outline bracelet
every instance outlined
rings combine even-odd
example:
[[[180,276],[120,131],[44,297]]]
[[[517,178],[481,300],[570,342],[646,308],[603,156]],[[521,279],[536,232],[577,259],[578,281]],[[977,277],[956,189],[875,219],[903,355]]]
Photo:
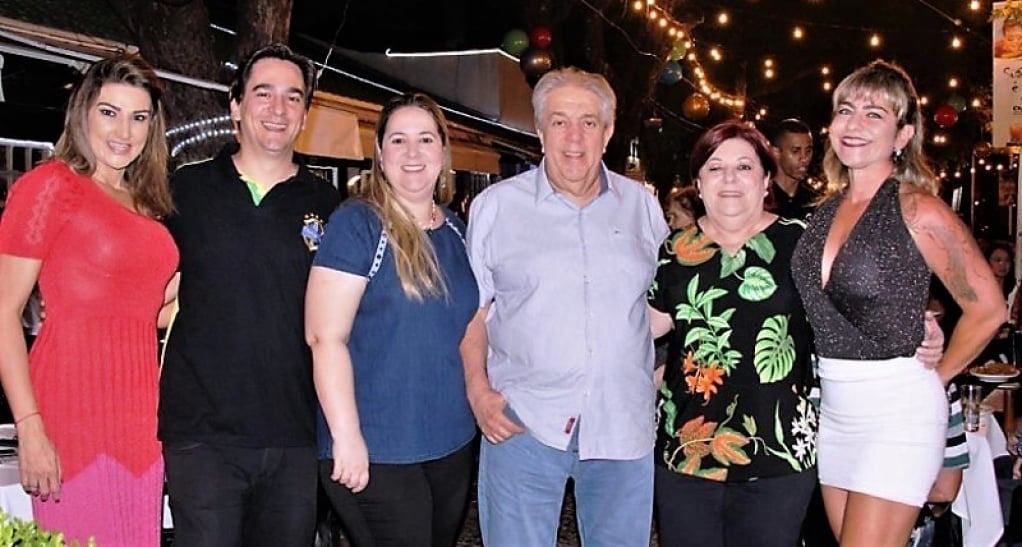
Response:
[[[36,416],[40,416],[40,412],[38,410],[29,413],[14,421],[15,426],[19,425],[24,421],[31,417]]]

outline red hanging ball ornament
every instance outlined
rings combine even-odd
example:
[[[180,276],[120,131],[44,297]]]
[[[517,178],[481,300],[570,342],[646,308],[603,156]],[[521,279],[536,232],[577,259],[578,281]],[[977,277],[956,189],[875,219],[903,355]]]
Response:
[[[541,49],[546,49],[552,44],[552,34],[548,27],[538,26],[531,31],[530,38],[530,44],[535,47]]]
[[[947,128],[953,126],[958,120],[958,112],[954,107],[948,104],[945,104],[940,106],[935,110],[933,119],[937,125],[943,128]]]

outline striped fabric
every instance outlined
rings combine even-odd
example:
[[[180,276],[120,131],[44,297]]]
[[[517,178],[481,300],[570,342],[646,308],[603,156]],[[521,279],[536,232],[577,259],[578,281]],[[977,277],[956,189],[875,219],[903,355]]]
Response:
[[[966,468],[969,464],[968,448],[965,434],[963,412],[959,393],[955,385],[952,383],[948,386],[947,391],[950,407],[947,437],[947,444],[945,450],[943,468]]]

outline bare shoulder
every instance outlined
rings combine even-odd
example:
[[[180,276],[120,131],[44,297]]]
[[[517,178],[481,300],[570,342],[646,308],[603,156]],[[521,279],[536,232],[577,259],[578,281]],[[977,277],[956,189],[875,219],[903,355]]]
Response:
[[[902,215],[909,230],[913,232],[924,231],[937,227],[945,227],[962,224],[960,220],[954,212],[944,201],[923,189],[909,184],[902,184],[900,191],[900,199]]]

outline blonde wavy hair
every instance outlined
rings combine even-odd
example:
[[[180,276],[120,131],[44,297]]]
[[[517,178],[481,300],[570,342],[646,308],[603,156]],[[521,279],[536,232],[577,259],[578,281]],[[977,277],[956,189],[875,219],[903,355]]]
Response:
[[[384,137],[389,120],[398,109],[409,107],[420,108],[430,114],[436,124],[443,149],[443,161],[434,192],[434,201],[445,205],[453,199],[454,188],[451,161],[449,131],[446,119],[437,103],[427,95],[420,93],[408,93],[393,98],[383,107],[375,129],[375,143],[374,160],[371,174],[360,196],[374,208],[388,234],[390,248],[394,254],[398,277],[405,295],[420,302],[425,295],[447,297],[447,287],[436,257],[435,251],[427,234],[415,223],[412,213],[396,199],[392,187],[381,167],[381,154]]]
[[[890,106],[897,117],[897,129],[910,125],[914,127],[914,134],[899,155],[892,154],[893,169],[891,177],[903,182],[915,185],[935,195],[939,192],[939,181],[929,166],[923,151],[924,137],[922,116],[919,107],[919,99],[911,79],[902,67],[891,62],[876,60],[847,76],[835,89],[832,99],[832,118],[840,105],[853,99],[866,97],[876,99]],[[827,139],[823,167],[827,182],[824,199],[843,191],[849,184],[848,168],[842,163]]]

